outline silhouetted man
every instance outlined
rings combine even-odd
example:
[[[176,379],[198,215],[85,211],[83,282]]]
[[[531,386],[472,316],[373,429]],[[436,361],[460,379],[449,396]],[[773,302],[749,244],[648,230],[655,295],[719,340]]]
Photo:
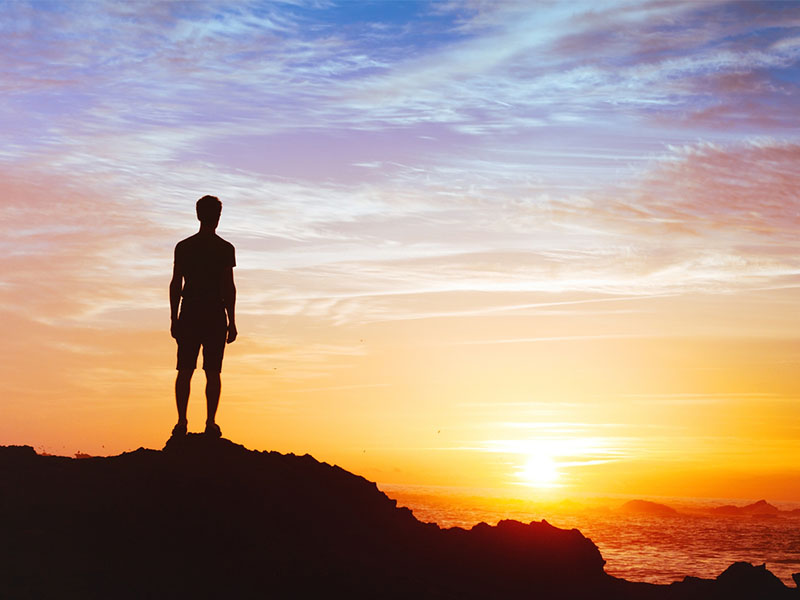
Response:
[[[171,314],[171,334],[177,341],[177,376],[175,386],[178,421],[172,432],[172,436],[185,436],[187,431],[187,409],[192,375],[195,369],[200,347],[203,347],[203,369],[206,374],[207,419],[204,433],[214,437],[221,437],[221,431],[215,420],[221,388],[220,376],[225,344],[236,340],[235,309],[236,291],[234,283],[235,248],[229,243],[215,234],[223,205],[217,197],[205,195],[196,202],[196,213],[201,226],[198,233],[178,243],[175,248],[173,276],[169,287]]]

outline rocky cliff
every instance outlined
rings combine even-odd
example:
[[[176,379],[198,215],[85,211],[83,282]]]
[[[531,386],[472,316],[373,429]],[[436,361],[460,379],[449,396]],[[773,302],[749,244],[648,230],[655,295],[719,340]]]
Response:
[[[141,449],[118,456],[78,460],[37,454],[29,447],[0,447],[0,527],[3,533],[0,555],[0,598],[525,598],[728,598],[739,590],[757,591],[759,598],[799,597],[766,570],[743,565],[734,573],[713,581],[690,580],[669,586],[630,583],[606,575],[598,548],[577,530],[560,530],[543,521],[526,524],[506,520],[495,526],[481,524],[466,530],[421,523],[365,479],[307,456],[252,451],[229,441],[191,435],[179,443],[170,443],[161,451]]]

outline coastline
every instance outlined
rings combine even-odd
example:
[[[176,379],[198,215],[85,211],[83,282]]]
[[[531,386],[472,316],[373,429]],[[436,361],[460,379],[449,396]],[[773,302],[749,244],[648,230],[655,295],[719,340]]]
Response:
[[[596,543],[606,561],[606,573],[625,579],[665,585],[689,575],[696,577],[713,578],[736,560],[764,564],[787,585],[794,586],[792,574],[800,571],[800,553],[793,549],[800,547],[800,516],[781,516],[776,519],[741,516],[712,516],[712,509],[727,505],[745,505],[756,503],[758,499],[722,498],[651,497],[646,499],[677,509],[677,517],[625,514],[619,510],[626,502],[643,498],[635,495],[600,496],[583,495],[561,500],[521,498],[505,490],[427,486],[379,484],[379,488],[401,506],[409,507],[418,519],[445,527],[470,527],[480,522],[494,524],[503,519],[512,519],[525,522],[543,519],[561,528],[577,528]],[[800,508],[799,502],[769,502],[785,512]]]
[[[211,597],[262,597],[265,593],[305,598],[334,593],[339,597],[364,598],[520,597],[533,595],[574,600],[590,595],[635,600],[752,597],[786,599],[797,594],[763,566],[740,562],[730,565],[714,579],[688,577],[666,586],[615,578],[604,570],[605,560],[595,543],[578,529],[562,529],[544,520],[527,523],[506,519],[493,526],[483,523],[467,529],[426,524],[379,490],[375,483],[311,457],[250,450],[231,441],[193,434],[171,440],[163,450],[140,449],[117,456],[80,459],[37,455],[30,446],[0,447],[0,524],[7,536],[0,557],[10,576],[1,582],[0,597],[139,598],[156,594],[182,598]]]

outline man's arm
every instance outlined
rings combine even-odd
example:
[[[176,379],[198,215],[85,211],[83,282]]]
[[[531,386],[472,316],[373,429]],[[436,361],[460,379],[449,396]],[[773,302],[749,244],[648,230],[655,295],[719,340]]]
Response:
[[[232,343],[236,338],[238,334],[235,322],[235,314],[236,292],[233,275],[233,267],[227,269],[223,283],[223,292],[224,304],[228,319],[228,328],[227,343]]]
[[[172,279],[169,286],[169,292],[171,316],[171,323],[170,330],[172,337],[177,339],[177,328],[178,312],[182,290],[183,279],[183,275],[176,261],[173,270]]]

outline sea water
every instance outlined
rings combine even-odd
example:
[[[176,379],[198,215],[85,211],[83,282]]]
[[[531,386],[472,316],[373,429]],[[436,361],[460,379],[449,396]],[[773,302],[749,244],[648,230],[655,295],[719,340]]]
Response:
[[[524,522],[546,520],[554,526],[567,529],[577,528],[595,543],[606,561],[605,570],[611,575],[633,581],[666,584],[681,580],[687,575],[713,579],[735,561],[763,564],[790,587],[795,587],[791,575],[800,571],[800,518],[784,515],[765,517],[710,515],[708,509],[712,505],[748,503],[719,500],[715,502],[686,499],[668,504],[680,511],[677,516],[631,515],[618,510],[625,500],[594,501],[588,504],[564,502],[543,507],[517,499],[453,493],[447,490],[404,486],[379,486],[387,495],[412,510],[416,518],[424,522],[434,522],[443,527],[471,527],[480,522],[495,524],[502,519],[512,519]],[[788,510],[797,506],[775,503],[781,509]]]

